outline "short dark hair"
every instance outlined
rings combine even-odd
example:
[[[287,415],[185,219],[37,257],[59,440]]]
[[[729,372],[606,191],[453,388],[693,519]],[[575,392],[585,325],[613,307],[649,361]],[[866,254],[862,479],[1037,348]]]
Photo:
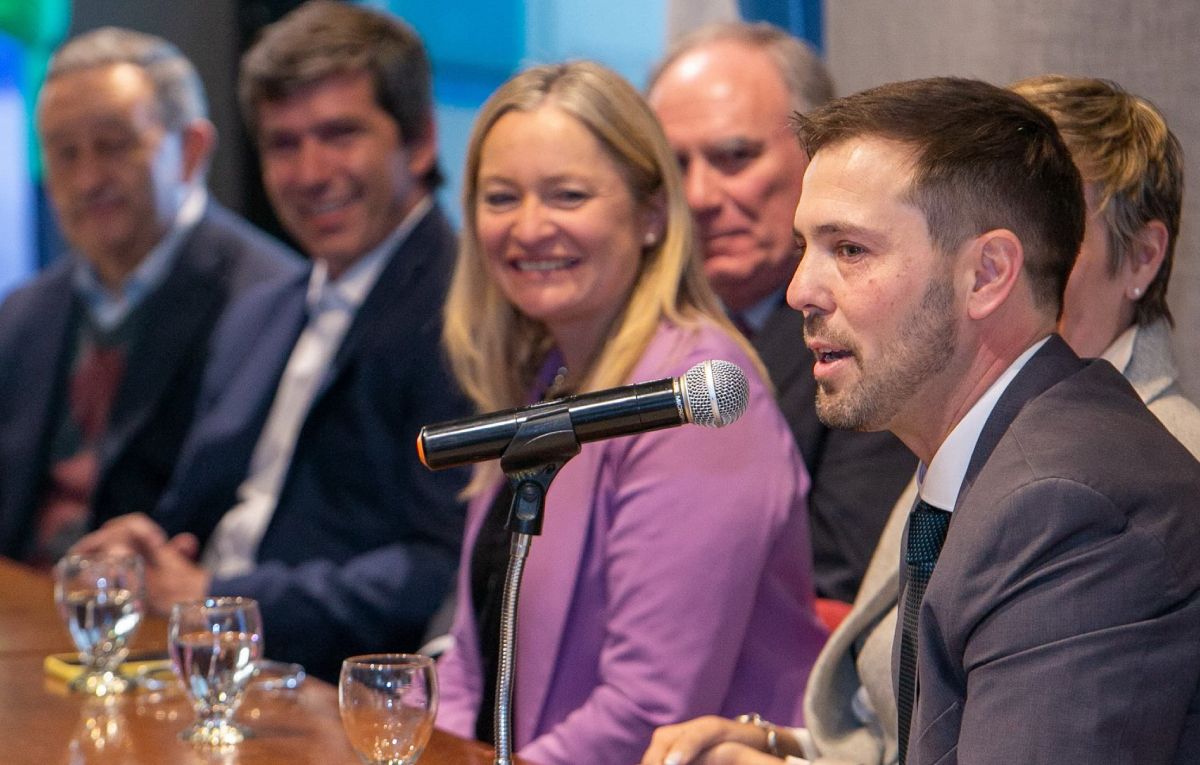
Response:
[[[78,71],[121,64],[129,64],[140,68],[152,83],[158,117],[168,131],[180,131],[195,121],[207,118],[207,103],[203,84],[192,63],[173,45],[163,38],[119,27],[104,27],[80,35],[65,43],[50,59],[46,76],[47,81]]]
[[[924,213],[934,244],[945,254],[956,252],[965,240],[996,228],[1010,229],[1022,241],[1026,267],[1037,303],[1060,313],[1065,286],[1082,241],[1087,212],[1079,173],[1052,119],[1017,94],[978,80],[942,77],[887,84],[833,101],[820,109],[793,117],[797,133],[810,157],[825,146],[856,138],[876,137],[895,141],[912,148],[914,173],[908,199]]]
[[[377,105],[395,121],[403,144],[408,144],[428,138],[433,128],[433,110],[431,66],[422,41],[413,28],[397,17],[348,3],[325,0],[312,0],[267,27],[242,59],[239,83],[239,100],[244,119],[252,136],[258,134],[258,111],[262,103],[283,100],[302,90],[335,75],[365,72],[370,76]],[[437,188],[443,178],[436,162],[423,179],[427,189]]]
[[[1109,248],[1109,275],[1114,276],[1130,256],[1136,234],[1150,221],[1160,220],[1167,229],[1168,239],[1162,265],[1142,297],[1134,303],[1136,324],[1146,325],[1163,318],[1173,323],[1167,303],[1167,290],[1180,226],[1184,180],[1182,147],[1156,106],[1109,80],[1044,74],[1008,86],[1053,117],[1083,177],[1096,190],[1097,205],[1107,229]]]

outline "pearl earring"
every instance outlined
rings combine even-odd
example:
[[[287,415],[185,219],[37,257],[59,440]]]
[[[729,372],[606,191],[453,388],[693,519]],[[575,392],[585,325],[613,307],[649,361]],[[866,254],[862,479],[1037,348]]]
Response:
[[[656,245],[658,241],[658,238],[655,232],[649,230],[644,237],[644,245],[647,247],[652,247]]]
[[[1130,289],[1130,295],[1132,300],[1138,300],[1142,295],[1143,290],[1139,287],[1135,286]]]

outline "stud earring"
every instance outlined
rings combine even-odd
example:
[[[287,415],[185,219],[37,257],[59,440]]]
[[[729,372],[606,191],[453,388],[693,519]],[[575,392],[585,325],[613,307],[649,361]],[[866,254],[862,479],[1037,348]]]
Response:
[[[658,241],[658,238],[656,233],[652,231],[648,231],[644,238],[644,245],[647,247],[652,247],[656,245]]]
[[[1135,286],[1130,289],[1129,293],[1132,300],[1138,300],[1142,296],[1143,290],[1139,287]]]

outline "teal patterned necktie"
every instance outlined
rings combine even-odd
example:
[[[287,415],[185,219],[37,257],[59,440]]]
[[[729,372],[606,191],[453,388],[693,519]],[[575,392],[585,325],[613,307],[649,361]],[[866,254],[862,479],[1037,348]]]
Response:
[[[910,515],[905,561],[907,568],[907,582],[905,592],[900,652],[898,704],[898,752],[900,765],[905,765],[911,720],[917,694],[917,625],[920,606],[946,536],[951,514],[920,500]]]

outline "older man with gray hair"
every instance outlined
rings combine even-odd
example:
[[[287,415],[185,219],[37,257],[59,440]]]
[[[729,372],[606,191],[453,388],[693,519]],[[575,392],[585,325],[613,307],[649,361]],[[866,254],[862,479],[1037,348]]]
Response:
[[[788,421],[812,479],[809,502],[817,593],[823,598],[852,602],[892,505],[912,475],[916,458],[889,433],[855,433],[827,428],[818,420],[813,402],[816,388],[810,364],[799,345],[803,319],[786,305],[783,294],[799,260],[793,244],[792,221],[808,159],[788,125],[791,116],[821,105],[833,96],[831,79],[816,54],[804,43],[770,24],[733,22],[708,25],[679,40],[653,74],[648,96],[681,163],[704,255],[706,275],[733,318],[752,341],[769,370],[780,407]]]
[[[299,258],[207,197],[203,182],[215,142],[202,84],[191,63],[166,40],[124,29],[105,27],[70,40],[52,58],[36,112],[47,190],[70,252],[0,305],[0,435],[0,554],[48,566],[89,528],[115,515],[153,507],[164,489],[191,418],[212,329],[230,299],[257,282],[299,271]]]

